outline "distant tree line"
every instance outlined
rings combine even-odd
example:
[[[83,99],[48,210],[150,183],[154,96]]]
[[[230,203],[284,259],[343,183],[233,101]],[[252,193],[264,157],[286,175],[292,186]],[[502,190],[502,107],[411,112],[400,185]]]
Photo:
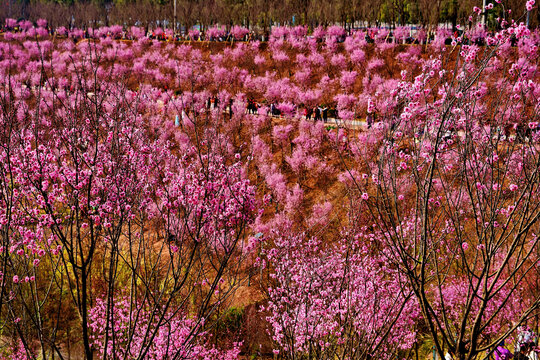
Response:
[[[321,25],[339,24],[347,28],[364,26],[419,24],[426,27],[435,26],[440,23],[457,24],[466,24],[474,6],[482,7],[482,0],[293,0],[176,0],[176,17],[178,29],[185,29],[198,24],[203,29],[218,23],[226,26],[239,25],[267,30],[274,25],[307,25],[311,28]],[[88,1],[66,0],[1,0],[0,21],[9,18],[35,20],[39,18],[47,18],[51,27],[63,26],[85,28],[94,26],[118,24],[127,26],[138,25],[150,29],[157,27],[171,28],[174,20],[174,0],[100,0]],[[523,14],[525,5],[524,0],[508,0],[499,5],[493,0],[487,0],[487,4],[494,1],[495,7],[486,14],[487,26],[496,27],[496,18],[502,15],[506,9],[512,9],[512,14]],[[530,27],[537,27],[540,22],[539,10],[535,9],[530,14]],[[526,22],[525,17],[516,20]]]

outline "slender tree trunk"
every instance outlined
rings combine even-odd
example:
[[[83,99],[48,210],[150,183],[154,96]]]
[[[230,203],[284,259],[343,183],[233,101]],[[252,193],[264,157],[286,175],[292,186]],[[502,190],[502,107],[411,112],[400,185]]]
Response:
[[[93,354],[91,349],[88,328],[88,306],[89,308],[88,299],[88,295],[87,272],[86,265],[83,264],[81,271],[81,289],[82,293],[81,310],[83,338],[83,341],[86,359],[89,360],[93,359]]]

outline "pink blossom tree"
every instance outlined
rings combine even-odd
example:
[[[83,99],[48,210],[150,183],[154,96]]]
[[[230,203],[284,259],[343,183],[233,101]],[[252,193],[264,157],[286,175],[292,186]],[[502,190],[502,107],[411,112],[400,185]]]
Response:
[[[274,246],[265,252],[268,265],[272,264],[271,285],[268,291],[270,314],[267,319],[272,327],[271,332],[276,345],[276,353],[287,359],[332,359],[336,358],[363,359],[373,357],[396,358],[400,352],[411,348],[416,336],[414,326],[418,311],[406,282],[396,271],[386,267],[385,262],[369,253],[369,249],[351,235],[343,238],[340,245],[326,245],[318,238],[307,238],[305,234],[283,234],[275,231],[271,234]]]
[[[485,70],[501,45],[510,40],[511,33],[526,38],[530,32],[522,25],[516,25],[486,39],[491,46],[480,54],[478,47],[456,44],[457,58],[453,72],[442,69],[443,59],[434,59],[424,64],[422,73],[410,81],[401,81],[394,93],[396,106],[384,116],[384,134],[378,141],[376,159],[365,158],[367,152],[358,154],[358,162],[366,171],[366,177],[354,177],[353,185],[361,202],[359,208],[367,214],[376,234],[376,245],[384,249],[387,260],[406,277],[417,300],[439,355],[443,358],[447,350],[456,359],[475,359],[483,352],[492,351],[499,342],[512,334],[521,322],[537,314],[540,304],[539,296],[525,293],[529,279],[538,274],[538,230],[539,226],[538,169],[540,158],[536,147],[537,135],[538,102],[531,87],[522,87],[528,80],[527,66],[507,58],[507,69],[520,69],[519,72],[505,74],[490,91],[485,85],[494,82]],[[517,130],[514,135],[504,128],[508,121],[506,111],[512,114]],[[489,91],[497,100],[491,101],[485,96]]]
[[[21,340],[28,357],[35,358],[36,343],[31,339],[36,333],[44,359],[51,352],[61,355],[61,342],[55,337],[61,323],[46,316],[47,305],[55,295],[58,309],[73,309],[76,313],[85,358],[91,359],[98,350],[104,358],[116,358],[130,349],[129,358],[174,357],[195,354],[192,358],[218,356],[218,349],[199,350],[196,339],[219,319],[218,312],[225,306],[248,272],[254,245],[246,232],[257,211],[254,188],[246,177],[240,155],[232,152],[229,138],[200,116],[201,94],[187,98],[186,107],[192,109],[192,129],[177,143],[157,134],[158,123],[151,122],[167,108],[160,91],[148,91],[143,95],[129,90],[124,82],[110,82],[107,78],[122,80],[122,74],[114,74],[115,67],[102,64],[106,45],[90,41],[72,58],[71,77],[65,77],[44,66],[39,67],[41,76],[31,90],[24,83],[25,77],[7,72],[0,116],[2,123],[1,181],[2,269],[4,280],[0,294],[0,311],[10,315],[10,328]],[[174,344],[167,343],[171,321],[179,326]],[[107,330],[118,323],[125,329],[121,338]],[[126,322],[124,302],[128,298],[131,312]],[[172,345],[168,349],[156,348],[156,343]],[[238,352],[235,347],[227,356],[235,357]],[[149,326],[139,327],[144,318]]]

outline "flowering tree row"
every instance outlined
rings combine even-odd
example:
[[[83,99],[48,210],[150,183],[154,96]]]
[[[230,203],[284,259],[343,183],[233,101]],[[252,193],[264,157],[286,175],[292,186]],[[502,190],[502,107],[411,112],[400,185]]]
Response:
[[[371,42],[382,42],[402,44],[409,43],[424,44],[435,41],[451,41],[455,34],[455,29],[462,31],[461,25],[457,24],[453,30],[445,26],[430,27],[400,26],[390,29],[386,27],[366,27],[356,30],[347,29],[337,25],[325,27],[319,26],[310,31],[307,26],[273,26],[265,40],[284,38],[300,38],[311,37],[319,41],[327,41],[333,38],[343,41],[350,36],[362,37]],[[135,26],[125,27],[120,25],[104,26],[94,28],[90,27],[82,28],[51,27],[46,19],[39,19],[34,23],[30,21],[6,18],[2,29],[5,37],[21,40],[38,37],[44,38],[56,36],[61,37],[66,37],[78,40],[86,38],[106,38],[130,40],[136,40],[142,37],[148,37],[169,40],[177,39],[172,29],[165,29],[158,27],[151,29]],[[250,40],[250,29],[239,25],[230,26],[214,25],[202,31],[197,28],[188,29],[182,39],[214,41],[237,40]],[[476,20],[479,20],[472,15],[468,19],[467,34],[469,40],[479,44],[484,44],[489,32],[486,27]],[[479,16],[485,11],[492,11],[495,7],[494,3],[490,3],[483,9],[474,6],[473,12]],[[498,13],[508,15],[512,12],[507,10],[501,5],[497,5]],[[534,4],[529,1],[525,4],[527,10],[535,9]]]

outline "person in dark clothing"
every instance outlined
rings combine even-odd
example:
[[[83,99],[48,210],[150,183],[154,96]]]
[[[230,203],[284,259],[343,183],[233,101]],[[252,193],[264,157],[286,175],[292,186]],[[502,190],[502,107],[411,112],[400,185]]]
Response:
[[[507,140],[510,137],[512,126],[511,124],[508,124],[504,126],[503,130],[503,134],[506,138]]]
[[[306,118],[307,120],[311,120],[311,118],[313,114],[313,108],[307,108],[306,114]]]
[[[367,125],[369,130],[372,127],[373,123],[373,115],[370,113],[368,113],[366,119]]]
[[[280,116],[281,112],[280,111],[275,105],[275,104],[272,103],[270,109],[272,116]]]
[[[516,130],[516,139],[518,143],[523,143],[528,140],[529,141],[531,140],[532,136],[532,130],[527,126],[521,123],[522,124],[517,125]]]
[[[316,107],[315,110],[315,115],[314,120],[316,121],[321,120],[321,112],[319,107]]]
[[[252,114],[256,113],[256,111],[257,109],[255,100],[253,98],[249,98],[248,101],[248,113]]]
[[[324,107],[322,110],[322,117],[325,124],[328,120],[328,107]]]
[[[520,351],[516,354],[515,355],[514,360],[529,360],[528,355],[530,349],[528,343],[522,343],[520,347]]]

